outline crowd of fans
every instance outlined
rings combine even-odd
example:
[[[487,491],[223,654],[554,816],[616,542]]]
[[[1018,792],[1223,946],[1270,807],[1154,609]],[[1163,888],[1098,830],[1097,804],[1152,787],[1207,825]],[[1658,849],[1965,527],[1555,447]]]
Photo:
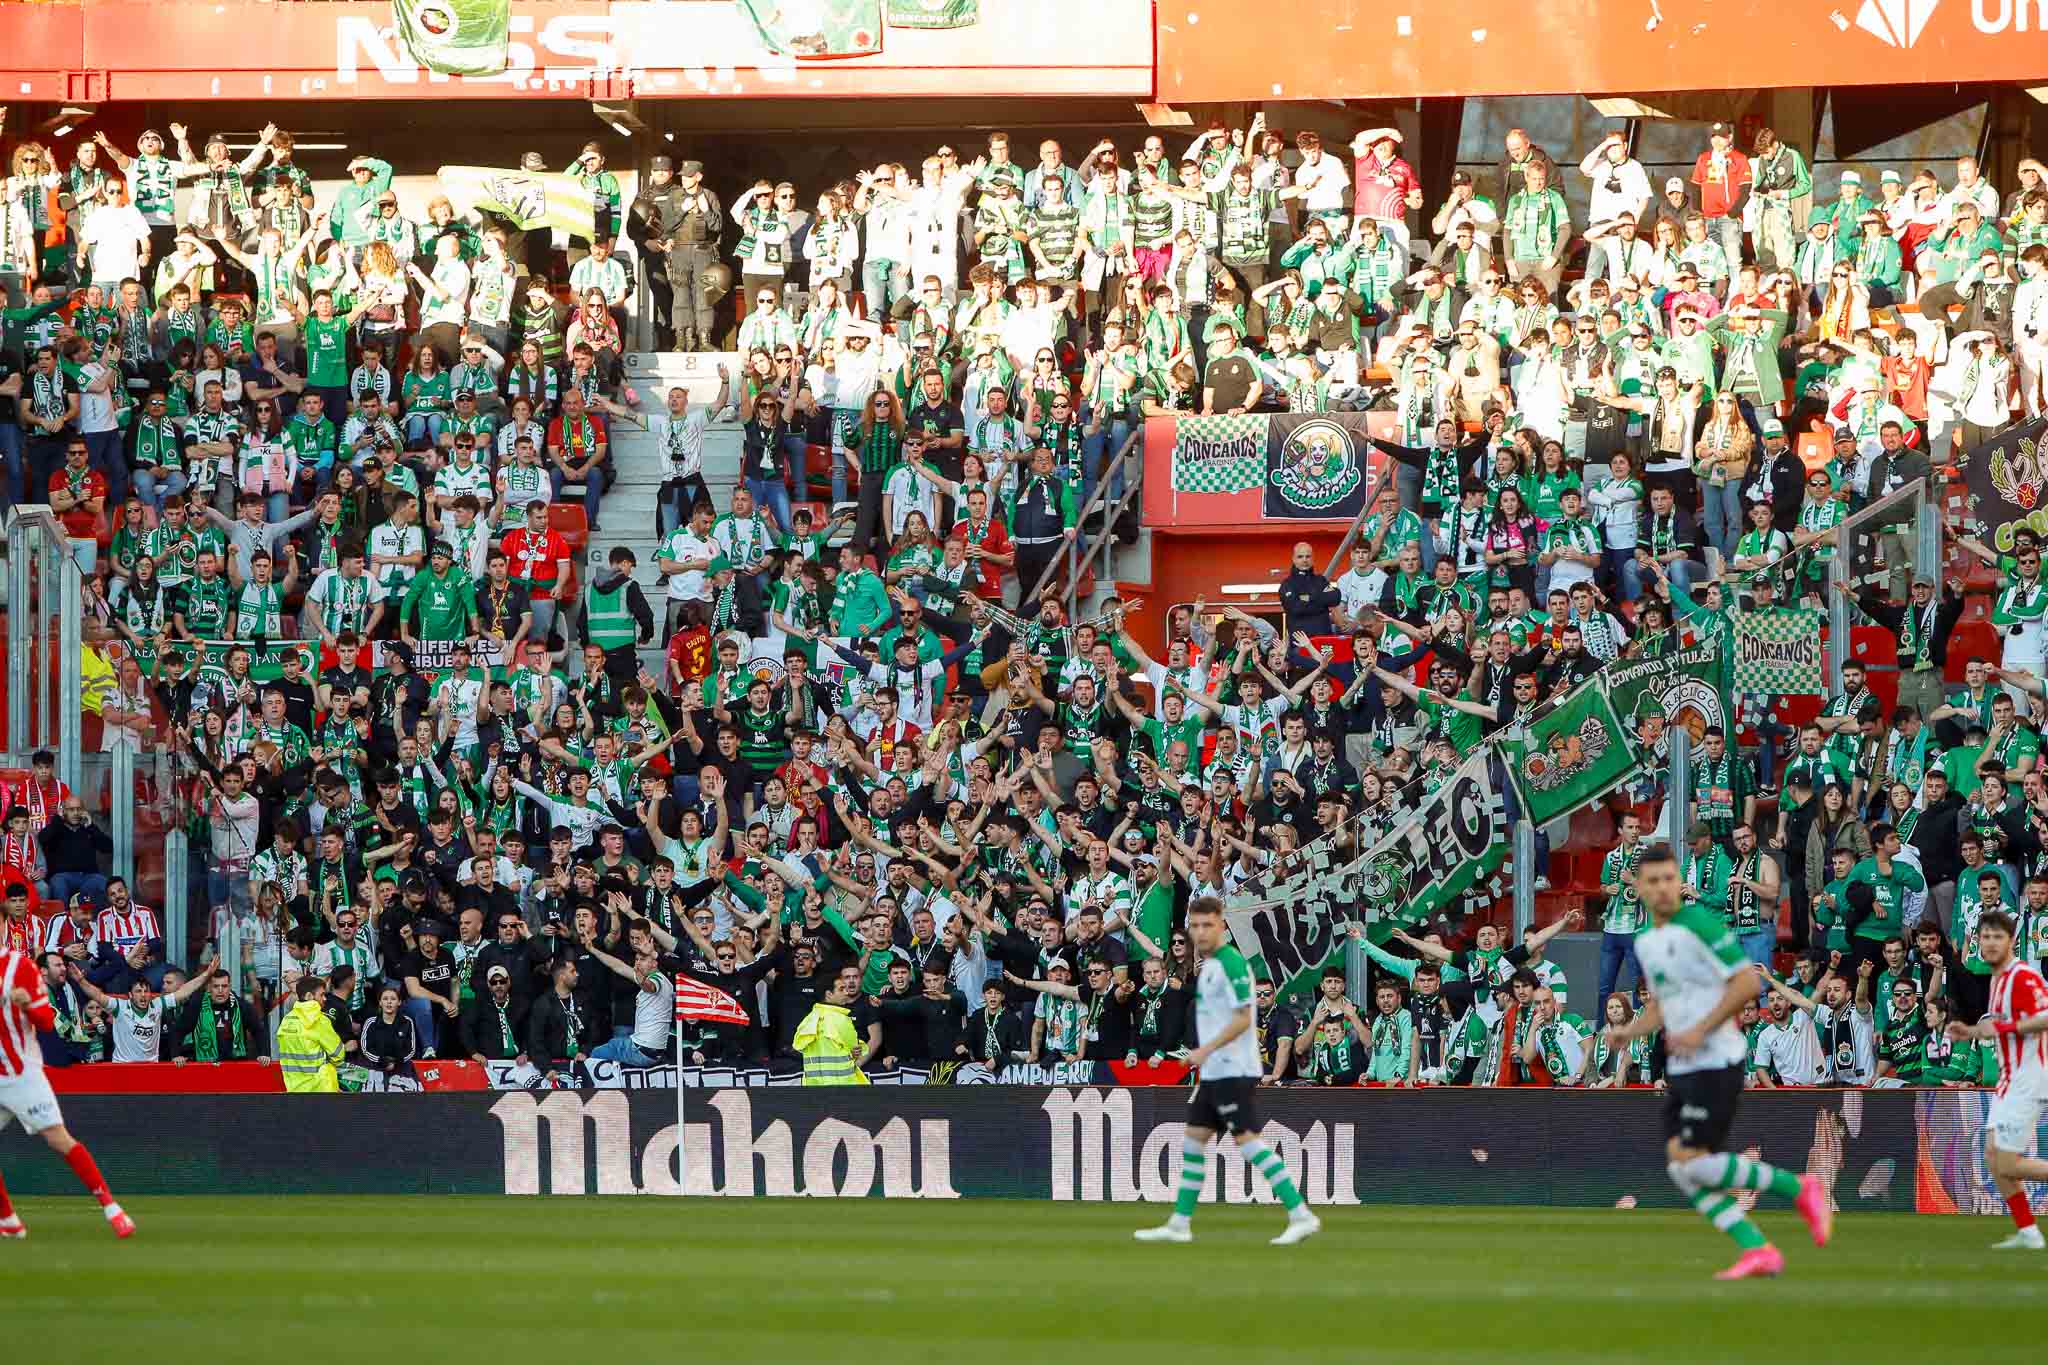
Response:
[[[1715,124],[1692,172],[1656,187],[1617,133],[1571,164],[1513,131],[1491,181],[1460,171],[1433,212],[1392,128],[1365,130],[1344,150],[1254,124],[1207,130],[1174,158],[1160,135],[1017,163],[1006,135],[806,188],[768,181],[715,193],[699,161],[654,157],[629,198],[594,143],[573,164],[598,209],[592,237],[560,243],[436,199],[411,222],[372,155],[324,202],[276,127],[240,158],[185,131],[12,149],[0,211],[0,440],[10,505],[42,494],[76,536],[92,638],[120,654],[102,742],[171,749],[185,767],[209,917],[198,975],[101,859],[75,798],[35,784],[6,803],[0,932],[47,949],[60,1059],[264,1056],[272,1014],[307,979],[357,1067],[398,1074],[423,1057],[642,1065],[672,1055],[677,973],[732,993],[751,1022],[681,1026],[685,1061],[784,1059],[813,1003],[848,1000],[863,1065],[1171,1058],[1185,1052],[1194,962],[1176,917],[1192,895],[1233,893],[1313,837],[1353,850],[1389,831],[1475,747],[1609,662],[1840,590],[1824,569],[1838,524],[2041,406],[2048,344],[2048,185],[2033,161],[2003,197],[1969,160],[1820,199],[1797,149]],[[2002,558],[1959,524],[1954,539],[1993,568],[2000,650],[1944,683],[1960,591],[1912,573],[1904,531],[1886,536],[1854,611],[1897,639],[1899,699],[1888,709],[1855,666],[1796,739],[1765,722],[1754,754],[1715,728],[1695,756],[1685,879],[1774,974],[1751,1023],[1756,1084],[1973,1083],[1988,1062],[1939,1027],[1984,1009],[1975,917],[1992,904],[2021,915],[2025,956],[2048,956],[2048,794],[2039,765],[2047,596],[2031,536]],[[1258,1028],[1273,1082],[1655,1084],[1655,1045],[1612,1056],[1597,1032],[1640,1005],[1632,872],[1668,774],[1647,770],[1613,807],[1617,837],[1591,904],[1603,936],[1601,979],[1575,1012],[1546,946],[1576,910],[1507,945],[1485,915],[1363,940],[1374,985],[1355,1003],[1334,970],[1308,1002],[1258,986]],[[1114,454],[1147,416],[1391,408],[1386,480],[1334,580],[1298,545],[1271,618],[1199,601],[1134,634],[1146,604],[1110,598],[1069,619],[1059,561],[1080,538],[1134,529],[1082,511],[1126,487]],[[617,422],[644,423],[666,460],[657,525],[624,527],[584,584],[548,509],[575,488],[597,532]],[[621,335],[646,320],[664,345],[739,352],[709,405],[625,385]],[[711,488],[703,451],[713,421],[742,424],[739,483]],[[319,653],[253,678],[259,648],[301,637]],[[1594,220],[1574,224],[1559,186],[1584,176]],[[640,319],[623,234],[657,311]],[[645,558],[664,579],[657,610],[634,577]],[[1804,461],[1791,441],[1817,428],[1832,454]]]

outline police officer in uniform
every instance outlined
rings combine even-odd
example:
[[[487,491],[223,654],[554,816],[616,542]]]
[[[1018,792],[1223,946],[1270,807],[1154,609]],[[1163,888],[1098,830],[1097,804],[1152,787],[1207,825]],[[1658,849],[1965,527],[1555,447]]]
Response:
[[[672,292],[671,325],[679,350],[694,351],[712,349],[714,328],[712,310],[718,294],[713,281],[705,279],[718,264],[717,249],[724,224],[720,203],[702,183],[703,166],[698,160],[685,160],[676,167],[676,179],[671,185],[649,188],[642,201],[652,200],[648,223],[649,245],[656,250],[666,247],[668,281]]]
[[[671,324],[673,290],[667,273],[666,250],[667,235],[680,215],[680,187],[675,184],[673,159],[663,154],[652,158],[637,195],[627,215],[626,234],[634,242],[651,299],[658,351],[674,350],[676,336]]]

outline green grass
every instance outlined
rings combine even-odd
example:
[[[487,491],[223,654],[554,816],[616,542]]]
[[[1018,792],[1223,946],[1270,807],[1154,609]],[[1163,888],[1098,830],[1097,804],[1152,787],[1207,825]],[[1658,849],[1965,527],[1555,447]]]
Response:
[[[161,1365],[256,1358],[257,1349],[311,1350],[320,1358],[549,1359],[631,1364],[666,1348],[754,1362],[1070,1362],[1116,1358],[1118,1365],[1262,1361],[1713,1362],[1774,1358],[1826,1341],[1825,1359],[1948,1364],[2013,1359],[2048,1307],[2048,1254],[1990,1253],[2004,1219],[1867,1214],[1842,1218],[1832,1247],[1815,1250],[1793,1214],[1771,1211],[1758,1221],[1788,1254],[1788,1274],[1776,1281],[1717,1285],[1708,1277],[1734,1257],[1733,1244],[1689,1213],[1371,1207],[1325,1210],[1325,1233],[1298,1249],[1264,1245],[1282,1223],[1277,1208],[1204,1208],[1193,1246],[1136,1246],[1129,1230],[1164,1216],[1160,1208],[976,1200],[941,1204],[883,1201],[435,1198],[156,1198],[136,1201],[137,1238],[118,1243],[88,1199],[23,1199],[30,1240],[0,1244],[0,1312],[22,1342],[95,1341]]]

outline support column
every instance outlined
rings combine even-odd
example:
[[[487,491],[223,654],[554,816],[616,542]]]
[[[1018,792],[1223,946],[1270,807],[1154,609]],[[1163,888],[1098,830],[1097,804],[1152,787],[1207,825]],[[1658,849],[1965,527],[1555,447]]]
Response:
[[[25,763],[25,757],[34,747],[30,739],[32,691],[25,681],[29,678],[33,633],[31,618],[32,567],[30,561],[33,541],[24,521],[17,517],[8,528],[8,592],[7,603],[10,625],[7,637],[8,677],[14,681],[7,691],[7,753]]]
[[[1514,923],[1512,943],[1520,943],[1522,934],[1534,924],[1535,881],[1537,877],[1535,846],[1536,826],[1524,811],[1516,821],[1513,831],[1513,861],[1512,896]]]
[[[1670,739],[1669,789],[1666,796],[1665,822],[1670,831],[1674,845],[1681,845],[1691,824],[1691,734],[1683,725],[1674,725],[1666,729]]]

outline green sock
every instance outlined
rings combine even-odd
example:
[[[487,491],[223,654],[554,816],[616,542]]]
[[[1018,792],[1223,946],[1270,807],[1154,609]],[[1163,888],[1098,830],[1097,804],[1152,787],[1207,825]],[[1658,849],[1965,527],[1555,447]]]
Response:
[[[1695,1209],[1718,1229],[1728,1234],[1742,1249],[1749,1250],[1765,1246],[1767,1241],[1732,1198],[1718,1192],[1701,1190],[1690,1196]]]
[[[1203,1189],[1206,1152],[1204,1145],[1190,1138],[1184,1138],[1181,1177],[1175,1200],[1174,1216],[1191,1219]]]
[[[1272,1148],[1260,1142],[1246,1145],[1242,1149],[1251,1166],[1265,1179],[1290,1215],[1304,1203],[1298,1188],[1292,1180],[1282,1159]]]
[[[1766,1191],[1787,1199],[1796,1199],[1800,1192],[1800,1178],[1790,1171],[1734,1154],[1726,1156],[1727,1164],[1719,1188],[1738,1188]]]

